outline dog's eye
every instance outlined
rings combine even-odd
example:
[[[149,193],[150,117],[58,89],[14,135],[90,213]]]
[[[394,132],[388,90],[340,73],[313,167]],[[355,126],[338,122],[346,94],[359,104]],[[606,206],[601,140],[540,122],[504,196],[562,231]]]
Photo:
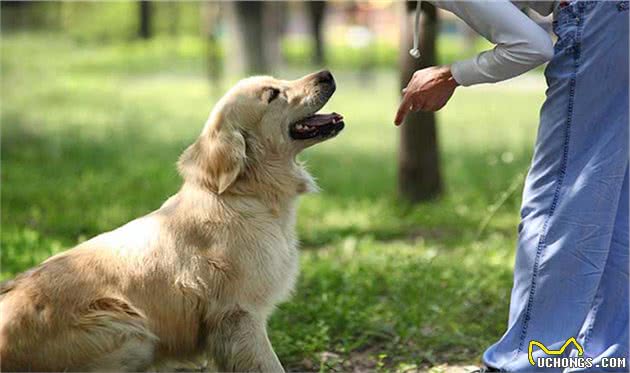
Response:
[[[279,89],[270,87],[266,89],[265,96],[267,100],[267,103],[270,103],[279,96],[280,92],[280,90]]]

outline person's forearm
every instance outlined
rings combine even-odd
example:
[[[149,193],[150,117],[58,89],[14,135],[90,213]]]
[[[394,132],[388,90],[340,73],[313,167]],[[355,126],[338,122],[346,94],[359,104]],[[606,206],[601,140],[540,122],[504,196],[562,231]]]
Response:
[[[478,33],[496,45],[494,49],[483,52],[473,58],[456,62],[452,65],[451,72],[456,81],[460,84],[466,86],[474,84],[495,82],[508,79],[530,70],[549,60],[553,55],[553,46],[549,35],[524,14],[515,6],[508,1],[481,2],[477,1],[449,1],[437,0],[432,2],[437,6],[452,12],[465,22]]]

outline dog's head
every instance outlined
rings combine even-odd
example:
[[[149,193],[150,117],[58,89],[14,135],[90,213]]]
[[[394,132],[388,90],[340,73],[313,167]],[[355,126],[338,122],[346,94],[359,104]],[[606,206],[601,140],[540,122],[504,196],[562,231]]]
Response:
[[[315,114],[323,107],[333,94],[336,88],[334,79],[330,71],[320,71],[293,81],[280,80],[266,76],[248,78],[237,83],[218,103],[212,112],[198,141],[187,149],[180,160],[180,170],[185,178],[201,181],[212,190],[219,194],[223,193],[242,175],[248,172],[261,172],[256,168],[275,167],[280,173],[283,166],[288,166],[295,161],[295,156],[305,148],[333,137],[339,133],[344,127],[343,117],[338,114]]]

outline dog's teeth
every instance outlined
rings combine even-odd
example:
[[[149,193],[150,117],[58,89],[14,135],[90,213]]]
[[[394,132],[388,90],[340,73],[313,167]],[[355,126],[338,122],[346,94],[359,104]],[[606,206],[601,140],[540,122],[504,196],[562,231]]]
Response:
[[[306,132],[314,130],[314,127],[311,126],[307,124],[303,124],[301,123],[295,125],[295,130],[302,132]]]

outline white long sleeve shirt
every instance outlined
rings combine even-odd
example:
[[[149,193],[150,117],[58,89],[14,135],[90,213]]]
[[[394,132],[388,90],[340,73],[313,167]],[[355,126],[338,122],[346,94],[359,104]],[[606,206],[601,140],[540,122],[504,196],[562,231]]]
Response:
[[[454,13],[478,33],[496,45],[494,49],[485,51],[474,57],[466,60],[454,62],[451,66],[451,72],[455,81],[464,86],[501,81],[514,77],[532,69],[550,60],[553,56],[553,45],[550,36],[539,26],[518,8],[529,7],[542,15],[548,15],[554,10],[554,1],[517,1],[511,2],[506,0],[496,1],[459,1],[437,0],[430,2],[438,7]]]

